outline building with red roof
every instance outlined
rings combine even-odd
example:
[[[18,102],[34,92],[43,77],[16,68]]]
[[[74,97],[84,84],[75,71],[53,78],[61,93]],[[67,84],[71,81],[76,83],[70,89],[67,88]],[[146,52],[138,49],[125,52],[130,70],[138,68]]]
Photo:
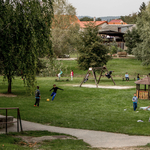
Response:
[[[121,24],[126,24],[128,23],[124,22],[120,19],[114,19],[109,22],[107,23],[110,24],[118,24],[116,25]]]
[[[83,29],[87,27],[85,26],[92,24],[99,27],[100,30],[103,26],[108,24],[108,22],[106,21],[80,21],[78,22],[79,24],[81,29]]]

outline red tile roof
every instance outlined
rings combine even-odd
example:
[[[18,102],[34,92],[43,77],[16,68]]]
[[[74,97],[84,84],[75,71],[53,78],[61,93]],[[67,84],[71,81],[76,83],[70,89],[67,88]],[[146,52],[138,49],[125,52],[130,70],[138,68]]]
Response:
[[[86,25],[90,24],[90,23],[95,25],[96,26],[103,25],[101,24],[107,23],[108,25],[108,22],[106,21],[82,21],[78,20],[81,22],[78,22],[80,26],[80,28],[85,28],[86,26]]]
[[[120,19],[113,19],[115,20],[111,20],[111,21],[107,23],[110,24],[128,24],[124,22]]]

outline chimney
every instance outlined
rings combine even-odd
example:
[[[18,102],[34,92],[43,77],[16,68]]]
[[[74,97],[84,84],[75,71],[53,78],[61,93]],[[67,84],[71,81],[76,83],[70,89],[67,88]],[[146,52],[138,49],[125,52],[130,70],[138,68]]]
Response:
[[[93,21],[96,21],[96,17],[95,18],[94,16]]]

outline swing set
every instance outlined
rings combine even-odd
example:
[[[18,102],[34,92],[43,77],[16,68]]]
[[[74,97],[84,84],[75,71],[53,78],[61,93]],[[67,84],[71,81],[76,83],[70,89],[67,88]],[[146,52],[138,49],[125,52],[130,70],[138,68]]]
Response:
[[[80,88],[85,80],[87,81],[89,79],[87,79],[91,70],[92,73],[95,81],[95,83],[98,88],[98,85],[101,79],[102,75],[105,69],[107,71],[107,75],[109,73],[107,68],[105,67],[107,66],[102,66],[104,67],[90,67],[88,71],[83,79],[83,80],[80,85]],[[97,70],[101,70],[100,75],[98,80],[97,80],[95,71]],[[111,80],[113,81],[114,85],[116,85],[111,75],[110,76]]]

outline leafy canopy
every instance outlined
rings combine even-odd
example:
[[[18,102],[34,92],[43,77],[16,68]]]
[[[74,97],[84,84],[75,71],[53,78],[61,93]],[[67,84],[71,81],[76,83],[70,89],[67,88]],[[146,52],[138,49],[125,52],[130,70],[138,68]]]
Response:
[[[58,0],[60,1],[55,0],[54,5],[54,16],[52,26],[52,47],[55,54],[55,55],[59,57],[60,56],[64,54],[68,54],[73,51],[76,46],[78,42],[77,41],[79,38],[79,33],[78,33],[80,28],[78,24],[77,23],[78,20],[76,16],[76,9],[69,3],[65,0]]]
[[[79,49],[78,49],[80,56],[78,60],[78,63],[80,68],[85,70],[89,68],[90,67],[101,67],[106,64],[109,59],[109,56],[107,54],[109,51],[107,46],[105,46],[101,38],[98,34],[98,27],[93,24],[89,24],[84,30],[84,31],[80,33],[80,36],[82,40],[80,44],[81,45]]]
[[[35,78],[37,66],[38,58],[47,55],[52,55],[51,44],[50,35],[51,37],[51,25],[53,14],[53,5],[52,0],[48,0],[44,2],[37,0],[12,0],[14,1],[9,0],[5,1],[6,0],[0,0],[0,34],[1,32],[0,41],[1,45],[0,46],[0,65],[1,63],[0,69],[5,79],[8,79],[8,92],[11,93],[11,86],[12,80],[16,74],[22,72],[22,76],[24,76],[26,80],[26,84],[30,91],[34,88],[35,82]]]
[[[136,48],[133,49],[133,52],[138,59],[141,60],[143,65],[149,65],[150,63],[150,48],[149,44],[150,38],[150,24],[149,26],[150,18],[150,1],[148,5],[149,6],[147,6],[145,11],[142,11],[142,13],[137,19],[137,30],[140,37],[138,38],[142,41],[141,42],[137,42],[136,44]]]

